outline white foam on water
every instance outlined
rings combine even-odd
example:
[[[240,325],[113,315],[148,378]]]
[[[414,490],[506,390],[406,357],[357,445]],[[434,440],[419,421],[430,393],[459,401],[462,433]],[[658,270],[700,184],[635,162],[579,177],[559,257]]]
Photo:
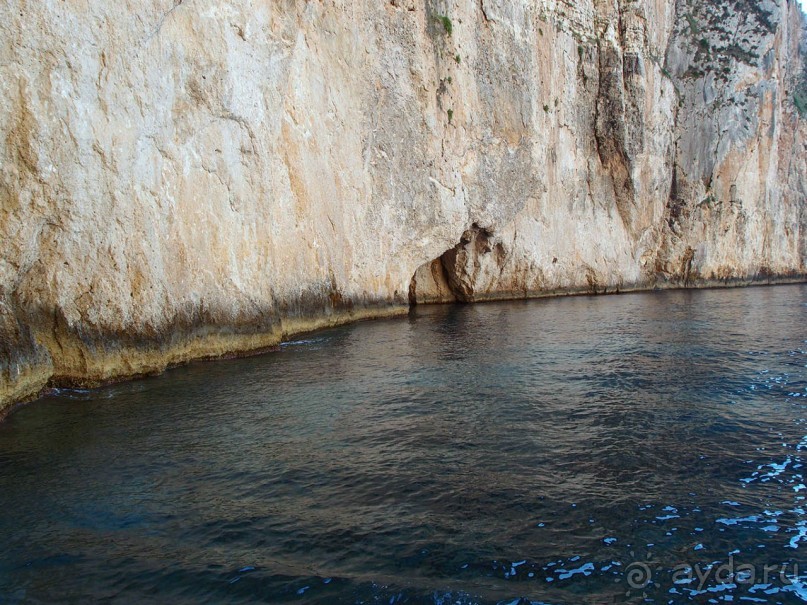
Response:
[[[313,344],[326,340],[322,338],[318,338],[316,339],[305,339],[283,342],[280,345],[281,347],[298,346]]]

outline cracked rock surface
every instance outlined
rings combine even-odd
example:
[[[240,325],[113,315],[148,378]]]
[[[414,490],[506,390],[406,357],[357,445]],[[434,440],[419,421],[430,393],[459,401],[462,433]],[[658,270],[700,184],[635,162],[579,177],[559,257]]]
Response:
[[[807,49],[804,20],[795,1],[582,0],[374,1],[118,0],[6,0],[0,9],[0,409],[52,385],[82,385],[153,372],[190,359],[266,349],[288,334],[359,318],[399,313],[411,302],[471,301],[555,294],[800,279],[807,271],[807,124],[792,101]]]

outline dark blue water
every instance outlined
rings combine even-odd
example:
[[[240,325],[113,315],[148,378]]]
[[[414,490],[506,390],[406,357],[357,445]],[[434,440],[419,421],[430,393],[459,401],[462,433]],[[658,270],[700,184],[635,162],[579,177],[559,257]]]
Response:
[[[315,334],[262,357],[190,365],[158,377],[88,392],[65,392],[20,409],[0,426],[0,603],[240,603],[263,602],[348,603],[656,603],[807,603],[807,490],[803,476],[807,459],[807,286],[680,292],[418,309],[407,319],[364,323]]]

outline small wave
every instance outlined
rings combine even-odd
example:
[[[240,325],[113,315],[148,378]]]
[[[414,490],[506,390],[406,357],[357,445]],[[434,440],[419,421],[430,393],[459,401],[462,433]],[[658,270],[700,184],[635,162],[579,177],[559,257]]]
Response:
[[[285,347],[302,346],[320,343],[326,340],[323,338],[316,338],[314,339],[304,339],[284,342],[279,345],[283,348]]]

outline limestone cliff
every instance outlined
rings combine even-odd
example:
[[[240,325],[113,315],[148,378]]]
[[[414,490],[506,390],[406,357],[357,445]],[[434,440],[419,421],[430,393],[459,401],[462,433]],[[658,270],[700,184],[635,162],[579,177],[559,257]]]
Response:
[[[485,299],[800,278],[807,262],[807,122],[797,112],[805,52],[804,18],[793,0],[723,0],[713,3],[678,0],[355,0],[119,0],[6,0],[0,10],[0,409],[51,384],[85,384],[161,370],[174,362],[271,347],[286,334],[356,318],[400,312],[411,302]]]

